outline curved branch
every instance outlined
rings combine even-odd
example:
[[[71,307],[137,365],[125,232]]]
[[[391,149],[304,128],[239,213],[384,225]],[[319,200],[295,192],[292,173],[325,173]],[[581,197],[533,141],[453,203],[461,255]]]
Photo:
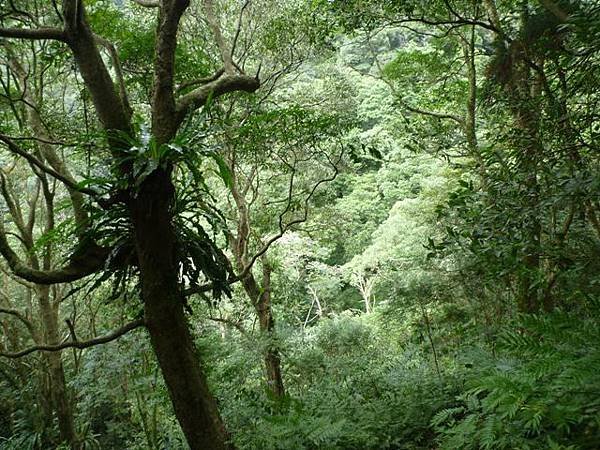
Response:
[[[38,284],[53,284],[76,281],[102,269],[111,249],[100,247],[93,242],[80,254],[76,254],[72,255],[69,263],[60,269],[47,271],[34,269],[23,263],[17,254],[10,246],[7,239],[2,220],[0,220],[0,254],[5,258],[10,269],[15,275],[27,281]]]
[[[60,344],[52,345],[40,345],[31,347],[22,351],[10,353],[8,352],[0,352],[0,356],[13,359],[20,358],[34,352],[38,351],[53,352],[60,351],[67,348],[72,348],[83,349],[102,344],[112,341],[139,327],[145,326],[145,321],[142,319],[137,319],[110,333],[87,341],[74,341],[64,342]]]
[[[10,151],[23,157],[30,163],[46,173],[61,181],[64,185],[73,190],[89,195],[95,196],[99,194],[92,189],[81,187],[70,178],[58,172],[52,168],[46,165],[36,157],[22,149],[13,141],[7,136],[3,134],[0,134],[0,140],[6,144]]]
[[[405,108],[409,111],[418,114],[426,116],[434,117],[440,119],[446,119],[454,121],[464,128],[465,126],[465,122],[463,118],[453,114],[448,113],[444,113],[433,111],[425,110],[411,106],[402,101],[398,102]]]
[[[25,280],[17,276],[11,271],[7,268],[3,266],[5,265],[0,264],[0,272],[8,277],[12,280],[24,287],[31,290],[35,289],[35,284]]]
[[[438,26],[447,25],[455,28],[473,25],[489,30],[496,33],[500,32],[494,25],[475,19],[462,18],[451,20],[441,20],[431,19],[424,17],[409,17],[404,19],[390,21],[390,24],[395,25],[401,25],[405,23],[422,23],[427,25]]]
[[[5,313],[3,314],[11,315],[15,317],[24,324],[31,334],[33,337],[35,334],[34,327],[32,323],[26,318],[24,314],[17,310],[16,309],[0,308],[0,313]]]
[[[250,93],[254,92],[260,87],[260,83],[257,78],[245,75],[224,75],[209,83],[195,89],[179,98],[176,107],[178,118],[181,121],[189,111],[197,109],[205,105],[210,98],[216,98],[227,93],[238,91],[242,91]]]
[[[214,81],[221,77],[225,72],[224,68],[221,68],[212,75],[210,76],[196,79],[183,83],[177,87],[176,92],[180,92],[188,88],[202,84],[203,85]]]

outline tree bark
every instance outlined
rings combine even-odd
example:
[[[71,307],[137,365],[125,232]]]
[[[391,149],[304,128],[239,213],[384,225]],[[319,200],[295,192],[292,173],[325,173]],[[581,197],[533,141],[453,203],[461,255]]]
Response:
[[[520,312],[533,313],[540,309],[540,298],[537,280],[540,274],[540,249],[542,230],[542,224],[538,210],[540,189],[538,177],[539,164],[543,155],[543,147],[540,141],[539,130],[539,113],[536,108],[541,92],[542,83],[539,77],[533,77],[529,63],[530,49],[524,40],[512,42],[509,50],[513,59],[505,87],[506,95],[517,133],[513,145],[523,150],[517,163],[519,174],[525,178],[520,182],[525,196],[523,205],[527,208],[521,219],[524,238],[521,260],[522,272],[517,274],[517,307]],[[495,5],[494,0],[486,0],[485,4],[491,19],[499,33],[498,39],[503,39],[504,35]],[[520,19],[521,35],[530,17],[527,4],[523,4]],[[536,61],[543,69],[544,61]]]
[[[172,205],[175,192],[170,168],[156,170],[146,178],[138,189],[119,193],[126,201],[133,228],[141,282],[141,294],[144,304],[145,317],[151,341],[178,419],[191,449],[223,450],[232,448],[214,398],[211,394],[184,315],[184,299],[178,280],[178,262],[175,255],[177,245],[172,222]],[[162,0],[158,2],[144,2],[158,7],[152,106],[152,133],[158,146],[167,143],[174,138],[180,125],[187,114],[202,106],[210,99],[234,91],[254,92],[260,84],[256,78],[240,75],[224,75],[176,100],[173,93],[177,34],[180,20],[190,0]],[[97,48],[98,41],[86,21],[84,4],[79,0],[63,0],[62,16],[64,21],[64,31],[57,29],[21,30],[0,28],[0,35],[11,38],[30,39],[54,39],[66,43],[70,48],[95,108],[99,120],[107,135],[108,144],[116,160],[122,159],[125,144],[119,134],[134,135],[124,97],[120,96]],[[107,253],[102,252],[90,261],[73,261],[64,269],[51,272],[36,270],[24,266],[17,254],[10,247],[4,233],[0,232],[0,251],[13,271],[26,280],[47,284],[76,280],[87,274],[102,270]],[[121,174],[131,181],[132,177],[131,165],[123,165]]]
[[[538,312],[540,306],[540,302],[536,279],[539,275],[540,267],[540,250],[542,226],[538,211],[539,195],[540,188],[538,178],[538,168],[541,155],[541,145],[539,141],[537,118],[532,105],[537,100],[531,85],[529,71],[522,62],[521,72],[517,78],[519,96],[513,100],[515,104],[513,111],[516,124],[520,134],[515,145],[521,146],[523,151],[519,165],[520,173],[526,177],[522,185],[526,189],[525,205],[527,209],[523,217],[523,228],[526,240],[523,251],[523,273],[519,275],[518,288],[518,307],[521,312],[530,313]]]
[[[252,272],[251,272],[242,280],[242,284],[246,293],[251,301],[259,320],[259,328],[262,336],[271,341],[273,337],[275,329],[275,323],[271,305],[271,297],[270,274],[271,269],[267,267],[262,272],[267,275],[264,277],[262,290],[259,286]],[[281,367],[281,360],[277,346],[273,342],[269,342],[263,356],[266,371],[268,387],[270,391],[276,398],[280,398],[285,395],[285,391]]]
[[[178,270],[175,258],[176,242],[171,220],[171,210],[174,188],[168,171],[159,169],[150,175],[142,185],[139,195],[130,201],[130,212],[133,220],[141,280],[141,292],[144,303],[145,318],[152,346],[158,360],[176,414],[191,450],[219,450],[232,449],[225,427],[218,412],[216,401],[210,392],[205,375],[184,315],[184,298],[181,292],[177,277]]]
[[[80,448],[75,430],[72,405],[70,401],[71,397],[67,388],[63,364],[62,363],[61,352],[47,352],[43,357],[48,368],[49,386],[49,391],[52,408],[55,412],[57,417],[59,429],[59,434],[61,442],[67,442],[72,450],[77,450]],[[36,290],[36,294],[42,320],[44,341],[51,345],[58,344],[60,340],[58,328],[58,310],[56,306],[51,303],[48,286],[37,286]]]
[[[268,388],[275,398],[282,398],[285,394],[281,365],[281,360],[278,348],[272,341],[275,331],[275,324],[271,302],[271,267],[263,256],[262,260],[263,268],[263,282],[261,287],[257,281],[252,268],[241,281],[243,287],[258,317],[261,335],[269,340],[268,345],[263,356],[266,373]],[[250,221],[248,205],[244,196],[238,187],[238,180],[235,176],[235,168],[232,163],[230,167],[234,174],[231,191],[236,205],[238,217],[237,236],[232,239],[232,248],[239,272],[242,273],[250,262],[248,254],[248,240],[250,232]]]

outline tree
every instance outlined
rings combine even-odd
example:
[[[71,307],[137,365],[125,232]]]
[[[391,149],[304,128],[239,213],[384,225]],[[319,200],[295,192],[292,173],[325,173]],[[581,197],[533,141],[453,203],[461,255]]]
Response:
[[[134,263],[139,273],[144,312],[144,322],[170,394],[174,409],[191,448],[225,448],[229,446],[226,431],[206,381],[184,314],[185,299],[179,280],[180,256],[173,221],[173,202],[176,194],[172,177],[176,163],[163,154],[158,161],[147,160],[148,154],[142,157],[144,164],[155,163],[142,174],[136,173],[136,162],[131,160],[130,144],[138,139],[132,119],[132,114],[117,58],[112,58],[114,81],[101,54],[101,46],[106,46],[114,57],[113,46],[91,29],[83,2],[76,0],[64,0],[61,10],[37,12],[37,18],[8,4],[5,8],[0,36],[13,40],[56,41],[67,46],[90,96],[101,127],[106,136],[104,146],[109,152],[118,175],[125,182],[101,194],[90,188],[83,188],[63,174],[46,169],[45,165],[8,137],[2,140],[10,150],[23,156],[39,170],[44,170],[74,191],[85,193],[109,212],[118,208],[125,213],[131,229],[130,247],[134,249]],[[175,137],[185,119],[209,100],[234,91],[254,92],[260,85],[258,78],[246,75],[234,66],[229,48],[225,45],[212,2],[204,2],[204,13],[221,54],[224,69],[207,81],[198,79],[196,86],[183,94],[175,92],[177,36],[183,16],[190,6],[187,0],[169,0],[161,2],[139,2],[144,6],[156,8],[156,28],[150,121],[154,149],[166,149]],[[114,249],[99,244],[85,227],[79,230],[79,248],[64,267],[52,270],[46,267],[39,269],[23,262],[4,234],[0,238],[0,250],[14,274],[28,281],[43,285],[75,281],[102,270]],[[228,288],[214,286],[215,293],[226,292]],[[209,278],[211,267],[203,267]],[[218,263],[214,260],[209,262],[210,266]]]
[[[19,240],[27,254],[27,264],[38,270],[51,270],[55,262],[55,246],[51,234],[55,231],[56,217],[56,207],[55,203],[56,187],[47,173],[31,164],[35,178],[33,189],[28,189],[28,180],[21,181],[5,172],[1,172],[1,191],[12,222],[16,225]],[[8,65],[18,83],[21,97],[24,101],[23,121],[37,138],[33,154],[36,160],[48,165],[69,180],[74,180],[64,162],[49,143],[51,139],[44,128],[39,113],[40,109],[38,100],[33,96],[35,91],[40,97],[44,95],[42,82],[30,83],[27,74],[14,55],[10,53]],[[35,343],[54,345],[60,344],[59,325],[59,309],[65,290],[65,286],[58,284],[52,286],[30,282],[15,276],[35,298],[41,325],[38,329],[32,321],[28,320],[24,312],[4,310],[21,320],[29,330]],[[67,442],[73,448],[78,448],[73,415],[72,397],[67,389],[64,371],[60,353],[44,353],[44,361],[48,371],[48,383],[40,383],[51,408],[45,413],[51,423],[53,411],[58,419],[61,441]],[[71,205],[75,219],[82,228],[88,221],[87,213],[83,209],[83,198],[80,192],[70,189]],[[14,185],[16,181],[19,185],[19,192],[29,192],[26,201],[29,210],[24,210]],[[38,239],[34,238],[37,229],[41,230],[42,236]],[[10,145],[13,141],[3,136],[2,141]],[[33,68],[32,73],[39,72]],[[5,233],[3,224],[1,232]]]

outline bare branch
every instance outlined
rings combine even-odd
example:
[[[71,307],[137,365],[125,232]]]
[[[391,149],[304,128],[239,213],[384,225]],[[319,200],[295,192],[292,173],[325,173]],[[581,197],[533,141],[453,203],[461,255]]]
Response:
[[[189,111],[200,108],[207,102],[209,98],[216,98],[227,93],[238,91],[243,91],[251,93],[256,91],[260,86],[259,80],[253,77],[242,75],[223,75],[214,81],[198,88],[180,97],[177,102],[177,113],[179,120],[182,120]]]
[[[451,120],[457,122],[462,127],[466,126],[465,125],[464,119],[456,115],[452,114],[426,110],[410,106],[404,102],[400,102],[403,107],[412,112],[418,114],[437,118],[442,119],[446,119]]]
[[[390,21],[390,25],[401,25],[407,23],[420,23],[437,26],[447,25],[453,28],[457,28],[465,26],[474,25],[494,32],[500,34],[500,31],[494,25],[475,19],[462,18],[451,20],[439,20],[422,17],[410,17],[399,20],[394,20]]]
[[[6,352],[0,352],[0,356],[13,359],[20,358],[34,352],[40,351],[51,352],[61,351],[66,348],[74,348],[83,349],[102,344],[112,341],[139,327],[145,326],[145,321],[142,319],[137,319],[110,333],[87,341],[70,341],[55,345],[40,345],[31,347],[22,351],[10,353]]]
[[[203,5],[207,21],[212,32],[220,52],[226,74],[230,75],[234,75],[234,66],[232,58],[232,51],[226,44],[221,31],[219,20],[216,14],[215,14],[212,0],[203,0]]]
[[[56,28],[39,28],[35,29],[17,28],[0,28],[0,37],[33,40],[55,40],[63,42],[67,42],[67,36],[63,30]]]
[[[183,83],[179,86],[178,86],[176,91],[179,92],[190,87],[196,86],[202,84],[206,84],[214,81],[221,77],[225,72],[224,68],[221,68],[212,75],[207,77],[200,78]]]
[[[0,308],[0,313],[5,313],[3,314],[11,315],[15,317],[25,325],[33,337],[35,334],[35,332],[33,324],[26,317],[26,316],[16,309]]]
[[[80,254],[72,255],[69,263],[60,269],[47,271],[35,269],[24,264],[16,253],[9,244],[7,238],[7,234],[4,229],[4,223],[0,219],[0,254],[5,258],[10,269],[17,276],[27,281],[38,284],[54,284],[79,280],[103,268],[105,261],[109,254],[110,250],[99,246],[92,242],[88,244]]]
[[[58,172],[52,168],[46,165],[36,157],[21,148],[7,136],[3,134],[0,134],[0,141],[5,143],[10,151],[26,159],[27,161],[41,170],[59,180],[69,188],[85,194],[95,196],[99,193],[91,189],[80,186],[68,177]]]
[[[243,17],[245,10],[250,4],[250,0],[246,0],[242,7],[241,7],[237,25],[235,34],[232,42],[231,49],[231,58],[233,58],[242,26]]]
[[[132,0],[134,3],[140,6],[148,8],[156,8],[160,6],[160,4],[159,0]]]
[[[98,35],[94,35],[94,40],[108,50],[115,72],[119,89],[119,94],[123,103],[123,106],[130,117],[133,111],[130,105],[127,92],[123,75],[121,62],[117,51],[113,43],[103,37]]]
[[[228,281],[229,284],[233,284],[243,279],[249,274],[257,260],[268,251],[272,244],[278,240],[293,226],[306,221],[308,217],[308,204],[320,185],[335,180],[339,172],[338,165],[344,154],[343,149],[339,156],[335,162],[330,160],[329,162],[333,169],[332,175],[326,178],[319,180],[312,188],[304,202],[304,212],[302,216],[289,222],[284,225],[280,223],[280,231],[267,240],[261,248],[253,256],[240,273],[232,277]],[[183,291],[183,296],[189,296],[193,294],[207,292],[213,289],[213,283],[208,283],[203,285],[189,287]]]
[[[335,163],[330,161],[333,171],[332,175],[326,178],[320,179],[312,188],[309,194],[304,201],[304,212],[302,216],[289,222],[283,226],[280,224],[280,231],[268,240],[264,245],[252,258],[249,263],[245,268],[237,277],[241,279],[247,275],[258,258],[265,254],[272,244],[283,236],[283,234],[293,226],[306,221],[308,217],[308,204],[318,188],[321,185],[328,182],[334,181],[339,173],[338,165],[344,154],[343,149]]]
[[[18,283],[26,288],[31,290],[35,289],[35,284],[27,281],[17,276],[12,272],[1,264],[0,265],[0,272],[2,273],[14,281]]]

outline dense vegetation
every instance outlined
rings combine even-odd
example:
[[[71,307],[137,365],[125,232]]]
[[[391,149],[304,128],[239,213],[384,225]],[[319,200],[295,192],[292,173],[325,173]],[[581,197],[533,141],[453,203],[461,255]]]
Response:
[[[452,0],[448,1],[322,0],[8,0],[0,5],[0,296],[0,449],[357,449],[600,449],[600,55],[600,7],[593,0]]]

